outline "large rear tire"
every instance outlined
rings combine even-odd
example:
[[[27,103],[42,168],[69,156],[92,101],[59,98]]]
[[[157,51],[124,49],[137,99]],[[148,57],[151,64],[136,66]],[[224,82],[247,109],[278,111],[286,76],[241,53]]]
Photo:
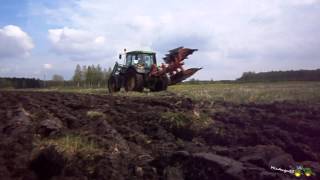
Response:
[[[137,91],[142,92],[144,87],[144,82],[143,75],[138,73],[133,70],[128,70],[130,71],[126,73],[125,80],[125,90],[128,91]]]
[[[120,85],[119,79],[116,77],[113,76],[109,78],[108,83],[108,87],[109,93],[112,93],[120,91],[121,86]]]
[[[169,80],[167,76],[164,76],[162,79],[162,89],[163,91],[167,90],[169,82]]]

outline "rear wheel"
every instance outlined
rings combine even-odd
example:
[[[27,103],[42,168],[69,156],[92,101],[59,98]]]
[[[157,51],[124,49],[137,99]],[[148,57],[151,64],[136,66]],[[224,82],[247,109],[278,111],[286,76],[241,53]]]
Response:
[[[119,79],[116,77],[113,76],[109,78],[108,83],[108,87],[109,93],[112,93],[120,91],[121,86],[120,88],[120,86]]]
[[[162,90],[167,90],[168,84],[169,84],[169,80],[166,76],[162,78]]]
[[[144,87],[144,84],[143,75],[135,72],[134,70],[130,70],[130,71],[126,73],[125,82],[125,90],[128,91],[137,91],[142,92]]]

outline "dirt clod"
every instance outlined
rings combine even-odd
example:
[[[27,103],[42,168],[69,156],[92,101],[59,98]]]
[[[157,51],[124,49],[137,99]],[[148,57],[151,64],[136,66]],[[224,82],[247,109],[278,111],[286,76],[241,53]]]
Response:
[[[64,167],[65,163],[64,158],[61,154],[57,152],[53,146],[50,146],[43,149],[39,150],[32,158],[30,162],[30,168],[38,175],[39,179],[51,179],[51,177],[60,175]]]
[[[62,122],[57,118],[53,118],[51,119],[47,119],[40,122],[39,133],[46,137],[50,135],[55,135],[59,134],[63,126]]]

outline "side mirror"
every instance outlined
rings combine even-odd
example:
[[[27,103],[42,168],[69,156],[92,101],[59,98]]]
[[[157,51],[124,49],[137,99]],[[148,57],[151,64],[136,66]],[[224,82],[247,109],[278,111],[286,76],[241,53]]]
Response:
[[[119,55],[119,59],[122,59],[122,55],[120,53]]]

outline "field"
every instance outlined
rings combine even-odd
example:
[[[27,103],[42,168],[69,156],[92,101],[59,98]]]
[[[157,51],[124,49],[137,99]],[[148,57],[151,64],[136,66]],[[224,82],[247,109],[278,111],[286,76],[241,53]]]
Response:
[[[167,92],[151,93],[147,91],[142,93],[131,93],[121,92],[113,95],[105,93],[106,89],[51,89],[29,90],[0,90],[0,127],[1,131],[0,154],[0,175],[5,179],[143,179],[262,179],[296,179],[294,175],[273,170],[270,166],[286,169],[295,169],[298,164],[311,168],[315,175],[306,179],[317,179],[320,172],[320,83],[310,82],[290,82],[285,83],[275,83],[178,85],[170,87]]]
[[[189,85],[178,85],[170,87],[169,91],[177,93],[177,95],[185,95],[193,98],[199,100],[204,100],[208,99],[213,100],[219,100],[232,102],[239,103],[247,103],[251,102],[260,103],[265,103],[277,101],[292,100],[300,100],[305,101],[320,102],[320,82],[275,82],[273,83],[241,83],[219,84],[211,84]]]
[[[236,103],[248,103],[252,102],[257,103],[268,103],[277,101],[295,100],[313,102],[320,102],[320,82],[275,82],[271,83],[226,83],[204,84],[182,84],[169,87],[167,92],[151,93],[147,90],[143,93],[129,92],[129,93],[122,91],[114,95],[118,96],[141,97],[151,97],[164,96],[172,93],[179,96],[184,96],[196,100],[226,101]],[[48,92],[48,91],[92,94],[106,94],[107,92],[106,88],[92,89],[58,88],[52,88],[50,89],[37,89],[34,91]]]

